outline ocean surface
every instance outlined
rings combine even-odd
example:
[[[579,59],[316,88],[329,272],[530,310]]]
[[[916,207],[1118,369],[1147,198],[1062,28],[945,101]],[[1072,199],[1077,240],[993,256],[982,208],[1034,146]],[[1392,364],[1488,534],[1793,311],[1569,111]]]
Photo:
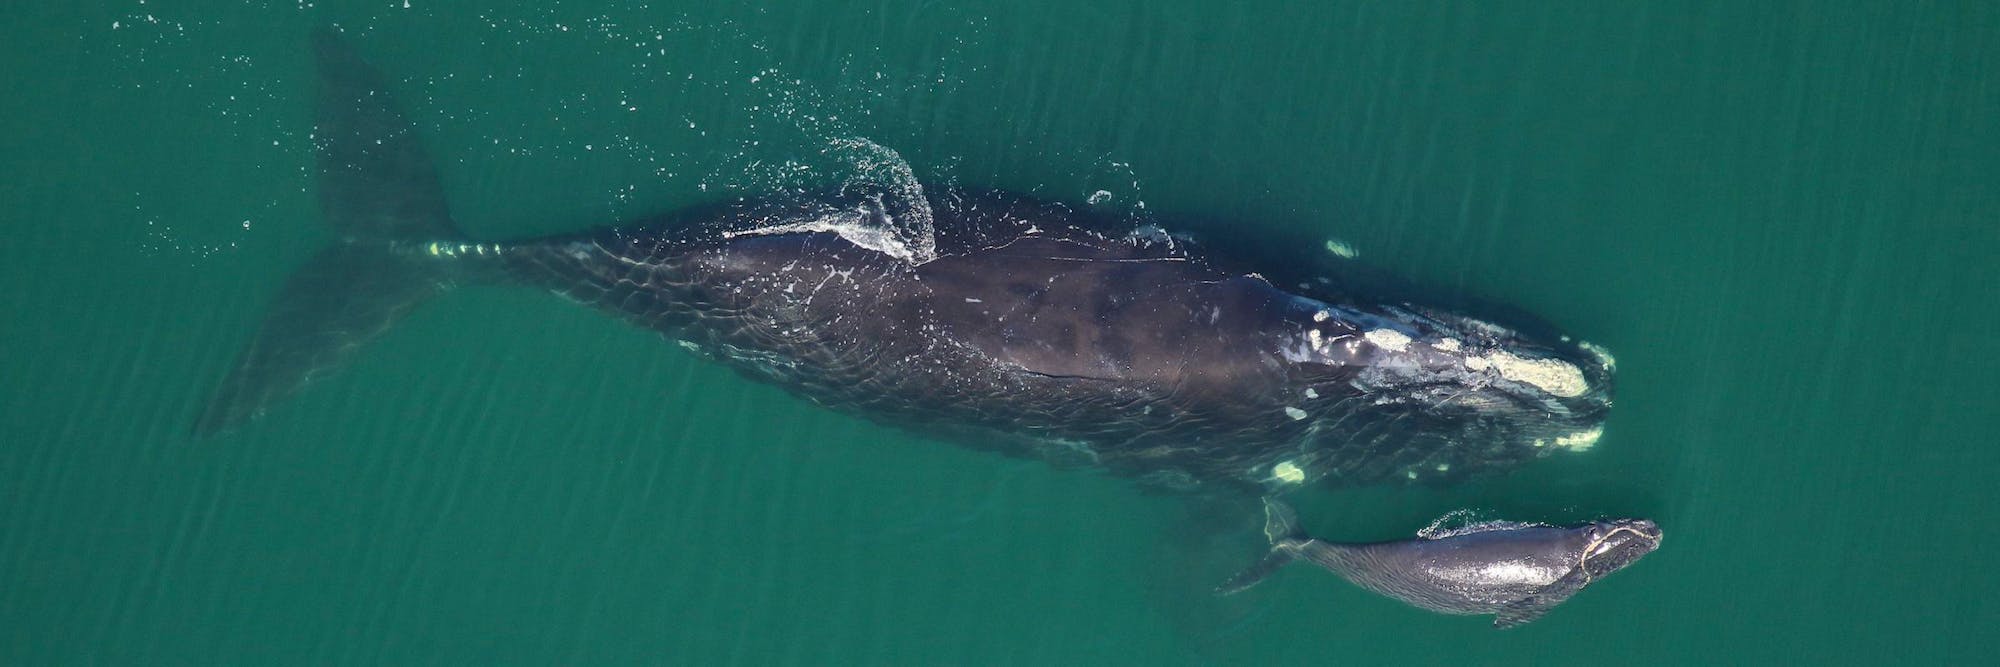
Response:
[[[1656,3],[1428,2],[640,2],[14,0],[0,42],[0,276],[0,665],[605,664],[1992,664],[2000,650],[2000,93],[2000,5],[1992,2]],[[313,195],[310,30],[335,23],[387,74],[437,158],[457,220],[478,238],[506,239],[587,229],[700,203],[864,177],[1005,188],[1235,237],[1334,240],[1367,264],[1434,288],[1520,307],[1617,354],[1618,403],[1597,446],[1465,485],[1309,489],[1294,496],[1314,534],[1350,540],[1407,537],[1445,513],[1552,522],[1641,515],[1666,529],[1661,550],[1519,630],[1415,610],[1304,566],[1229,599],[1208,590],[1257,556],[1256,516],[1217,516],[1119,478],[972,451],[826,411],[689,355],[656,335],[532,290],[466,289],[437,302],[263,420],[215,438],[190,437],[192,420],[288,272],[327,239]]]

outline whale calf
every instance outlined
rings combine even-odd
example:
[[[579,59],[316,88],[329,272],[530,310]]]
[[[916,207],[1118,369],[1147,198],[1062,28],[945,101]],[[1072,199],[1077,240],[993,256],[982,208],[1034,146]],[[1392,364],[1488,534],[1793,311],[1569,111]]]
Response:
[[[1567,528],[1507,522],[1480,523],[1410,540],[1362,544],[1332,543],[1308,537],[1298,526],[1290,506],[1266,498],[1267,523],[1265,530],[1273,549],[1263,561],[1226,582],[1218,591],[1228,595],[1248,589],[1291,561],[1303,559],[1327,569],[1364,588],[1421,608],[1449,614],[1495,615],[1494,627],[1505,628],[1530,622],[1602,577],[1628,566],[1658,548],[1663,534],[1652,521],[1628,519],[1603,521]]]
[[[1611,404],[1613,367],[1607,354],[1562,336],[1539,336],[1426,304],[1374,297],[1331,282],[1273,281],[1290,270],[1162,234],[1131,230],[1127,220],[1017,194],[971,189],[852,187],[714,202],[619,226],[546,237],[497,241],[471,238],[453,220],[430,152],[381,77],[338,33],[323,28],[313,38],[318,77],[314,150],[320,214],[335,236],[278,290],[260,327],[196,418],[194,432],[207,435],[240,426],[332,371],[418,306],[466,284],[510,285],[553,293],[648,329],[758,381],[774,383],[806,401],[940,439],[1017,455],[1083,465],[1171,488],[1231,488],[1261,494],[1308,484],[1438,481],[1507,468],[1562,450],[1581,450],[1596,442]]]

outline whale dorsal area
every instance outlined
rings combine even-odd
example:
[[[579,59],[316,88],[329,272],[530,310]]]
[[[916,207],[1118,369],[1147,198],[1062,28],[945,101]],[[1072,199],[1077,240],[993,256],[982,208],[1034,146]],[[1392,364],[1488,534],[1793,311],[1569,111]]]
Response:
[[[1140,380],[1176,385],[1233,379],[1241,373],[1269,372],[1262,364],[1244,362],[1255,355],[1222,354],[1233,346],[1259,344],[1284,295],[1259,278],[1224,274],[1183,257],[1163,254],[1122,241],[1026,236],[999,247],[944,257],[918,268],[944,333],[1024,371],[1050,376],[1110,380]]]

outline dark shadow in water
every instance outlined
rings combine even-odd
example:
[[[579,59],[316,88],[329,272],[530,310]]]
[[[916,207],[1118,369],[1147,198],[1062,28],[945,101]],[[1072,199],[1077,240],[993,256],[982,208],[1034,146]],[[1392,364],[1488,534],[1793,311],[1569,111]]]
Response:
[[[1220,596],[1215,589],[1231,575],[1259,559],[1268,548],[1261,533],[1261,505],[1255,497],[1220,494],[1205,494],[1158,498],[1162,503],[1171,502],[1176,506],[1162,515],[1169,517],[1150,553],[1135,555],[1145,591],[1154,611],[1167,621],[1176,636],[1188,646],[1202,662],[1224,664],[1230,661],[1225,641],[1251,627],[1268,608],[1249,596]]]

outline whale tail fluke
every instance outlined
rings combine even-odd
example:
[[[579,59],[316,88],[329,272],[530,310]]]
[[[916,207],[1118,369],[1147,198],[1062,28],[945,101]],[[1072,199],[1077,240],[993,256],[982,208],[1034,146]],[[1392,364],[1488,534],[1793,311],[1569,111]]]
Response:
[[[1218,595],[1231,595],[1253,587],[1275,572],[1298,558],[1300,547],[1311,546],[1311,540],[1298,525],[1295,511],[1289,505],[1268,496],[1263,500],[1266,513],[1265,536],[1273,547],[1265,557],[1249,568],[1233,576],[1217,588]]]
[[[384,84],[384,80],[334,29],[322,27],[312,37],[318,76],[314,141],[320,214],[335,235],[334,244],[315,253],[278,291],[253,339],[203,408],[194,425],[195,435],[211,435],[261,415],[269,406],[342,365],[356,349],[384,332],[415,307],[448,289],[454,280],[450,265],[413,250],[429,242],[454,241],[463,237],[451,220],[433,162]]]

